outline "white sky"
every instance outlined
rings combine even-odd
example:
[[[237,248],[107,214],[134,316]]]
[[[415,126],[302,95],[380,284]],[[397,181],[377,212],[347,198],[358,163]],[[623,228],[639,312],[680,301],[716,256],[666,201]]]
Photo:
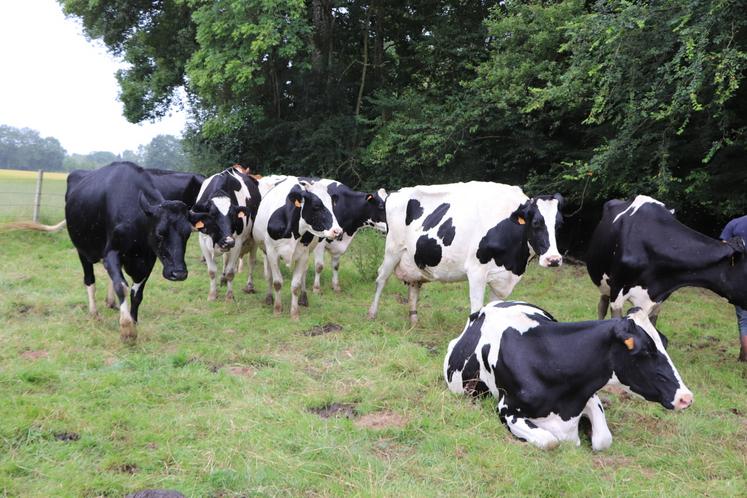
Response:
[[[123,106],[118,99],[118,86],[114,74],[122,64],[109,54],[101,42],[89,43],[82,34],[82,28],[77,20],[65,17],[59,4],[54,0],[0,0],[0,124],[36,129],[43,137],[51,136],[57,138],[68,153],[85,153],[104,150],[119,153],[126,149],[136,150],[139,145],[148,143],[157,134],[181,135],[186,119],[185,112],[175,110],[157,123],[131,124],[122,115]]]

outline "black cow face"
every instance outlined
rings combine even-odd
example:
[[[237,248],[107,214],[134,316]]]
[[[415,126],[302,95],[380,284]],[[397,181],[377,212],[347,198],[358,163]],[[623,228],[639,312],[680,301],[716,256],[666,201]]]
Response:
[[[187,241],[195,224],[201,222],[201,217],[188,212],[186,204],[180,201],[164,201],[158,204],[150,204],[141,192],[139,199],[141,209],[148,217],[150,226],[149,241],[159,259],[163,265],[163,278],[174,281],[180,281],[187,278],[188,272],[184,258]]]
[[[627,317],[619,320],[613,331],[614,339],[618,345],[612,349],[613,369],[620,382],[647,400],[658,402],[667,409],[684,409],[692,403],[692,394],[683,384],[663,345],[665,338],[662,338],[662,343],[658,345],[646,331],[631,318]]]
[[[248,215],[248,211],[246,207],[231,204],[228,196],[219,195],[211,198],[206,205],[201,203],[197,204],[193,207],[193,212],[204,215],[199,223],[195,225],[200,232],[209,235],[214,245],[224,252],[229,250],[234,247],[235,242],[233,234],[242,232],[244,228],[244,221]],[[213,202],[215,198],[218,202]]]
[[[563,197],[559,194],[534,197],[527,201],[516,210],[510,217],[513,222],[525,226],[527,233],[527,239],[534,252],[539,255],[539,264],[544,267],[556,267],[562,265],[562,257],[557,250],[556,234],[562,223],[561,209],[564,202]]]

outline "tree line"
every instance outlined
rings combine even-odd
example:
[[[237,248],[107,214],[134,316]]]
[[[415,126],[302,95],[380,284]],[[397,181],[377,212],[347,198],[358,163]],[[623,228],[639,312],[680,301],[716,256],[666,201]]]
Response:
[[[747,113],[747,2],[743,0],[545,0],[541,1],[385,0],[100,0],[59,0],[67,14],[80,18],[88,36],[100,39],[129,65],[117,73],[127,119],[135,123],[165,115],[181,87],[187,92],[191,117],[183,144],[195,163],[215,167],[238,161],[260,171],[320,175],[339,179],[355,187],[387,187],[475,179],[520,184],[530,193],[562,191],[580,216],[606,199],[646,193],[675,206],[681,219],[713,230],[728,217],[745,212]]]
[[[86,154],[72,153],[68,154],[57,139],[53,137],[42,137],[38,131],[28,128],[18,128],[6,125],[0,125],[0,168],[27,170],[64,171],[71,171],[75,169],[94,169],[116,161],[132,161],[145,167],[188,171],[194,169],[190,159],[182,147],[181,139],[170,135],[158,135],[147,144],[139,146],[137,150],[126,150],[120,154],[107,151],[96,151]]]

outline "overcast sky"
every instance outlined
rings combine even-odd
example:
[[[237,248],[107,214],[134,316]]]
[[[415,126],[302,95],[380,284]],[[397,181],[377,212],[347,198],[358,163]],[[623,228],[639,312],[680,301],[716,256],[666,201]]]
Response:
[[[0,120],[0,124],[36,129],[43,137],[52,136],[59,140],[68,153],[85,153],[98,150],[106,150],[118,153],[148,143],[157,134],[170,134],[180,136],[185,123],[185,113],[175,111],[157,123],[130,124],[122,115],[122,105],[117,98],[119,89],[114,74],[122,64],[108,54],[102,43],[90,43],[83,36],[79,21],[65,18],[60,6],[55,0],[0,0]]]

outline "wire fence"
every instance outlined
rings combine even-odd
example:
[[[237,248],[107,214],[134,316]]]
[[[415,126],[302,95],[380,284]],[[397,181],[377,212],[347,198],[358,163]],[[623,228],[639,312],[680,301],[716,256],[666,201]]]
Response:
[[[66,175],[59,173],[48,173],[33,171],[7,170],[0,170],[0,221],[8,222],[21,221],[36,221],[44,223],[59,222],[64,216],[66,180]]]

